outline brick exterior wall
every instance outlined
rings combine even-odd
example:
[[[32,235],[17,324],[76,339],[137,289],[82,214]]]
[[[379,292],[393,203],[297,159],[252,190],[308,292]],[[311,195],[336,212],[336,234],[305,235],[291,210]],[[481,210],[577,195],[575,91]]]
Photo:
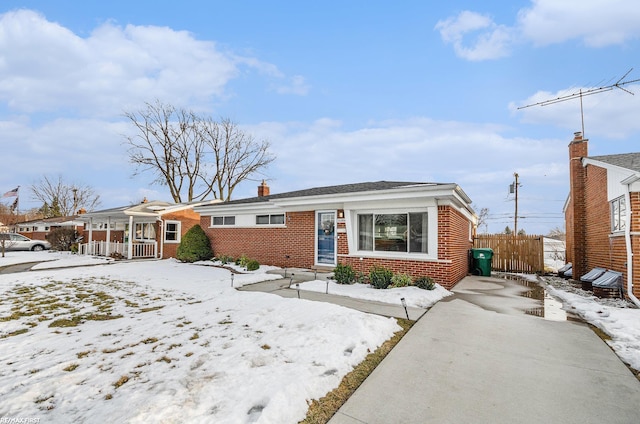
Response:
[[[571,197],[565,215],[567,235],[567,261],[573,263],[574,279],[578,279],[592,268],[601,267],[623,273],[623,282],[626,294],[627,284],[627,259],[626,244],[624,234],[611,234],[611,207],[607,197],[607,170],[590,164],[583,168],[581,161],[573,159],[587,156],[587,141],[576,143],[575,141],[569,146],[570,156]],[[640,297],[640,192],[630,193],[630,205],[632,212],[632,222],[626,225],[630,225],[633,256],[633,292],[636,297]]]
[[[214,253],[239,257],[243,254],[264,264],[287,267],[311,268],[315,262],[315,211],[291,212],[286,214],[286,228],[279,227],[251,228],[218,227],[210,228],[210,216],[201,217],[201,225],[211,240]],[[451,288],[468,273],[468,251],[473,246],[469,238],[469,221],[459,212],[448,206],[439,206],[438,211],[438,260],[387,259],[355,256],[348,256],[348,244],[345,221],[339,218],[336,226],[338,263],[351,265],[355,270],[367,274],[372,267],[376,265],[387,267],[395,272],[407,273],[414,277],[423,276],[430,276],[438,283],[447,288]]]
[[[200,223],[200,215],[191,209],[181,211],[172,213],[168,213],[162,216],[163,221],[181,221],[181,238],[195,225]],[[165,241],[163,248],[163,253],[162,258],[164,259],[176,257],[177,249],[180,243],[166,243]],[[157,232],[159,241],[164,240],[164,234],[160,234]]]
[[[221,227],[210,228],[210,216],[201,217],[201,225],[211,242],[214,254],[238,257],[245,255],[264,264],[282,267],[290,267],[311,268],[314,264],[315,244],[315,211],[307,211],[303,212],[287,212],[286,217],[286,228],[280,227],[249,228]]]
[[[570,187],[570,193],[571,199],[570,204],[572,220],[571,227],[567,225],[566,230],[567,233],[571,232],[571,246],[567,245],[568,256],[572,258],[574,276],[584,275],[587,271],[586,256],[586,234],[585,171],[582,165],[581,159],[587,156],[587,140],[583,140],[581,133],[577,133],[574,139],[569,145]]]

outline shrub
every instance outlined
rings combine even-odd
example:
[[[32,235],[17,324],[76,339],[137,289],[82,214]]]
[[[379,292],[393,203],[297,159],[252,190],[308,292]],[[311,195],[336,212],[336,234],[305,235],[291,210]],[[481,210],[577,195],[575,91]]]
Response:
[[[246,265],[247,272],[248,271],[254,271],[259,269],[260,265],[260,263],[256,260],[247,260]]]
[[[393,272],[389,269],[383,266],[374,266],[371,270],[369,274],[369,281],[372,286],[377,289],[384,289],[388,288],[391,282],[393,276]]]
[[[229,263],[234,263],[235,261],[235,260],[232,256],[226,255],[218,255],[216,259],[222,263],[224,265],[228,264]]]
[[[236,258],[235,264],[238,266],[246,268],[248,263],[250,259],[245,255],[243,253],[237,260]]]
[[[47,234],[45,238],[50,242],[53,250],[64,251],[71,251],[71,245],[75,243],[77,239],[77,234],[75,229],[67,228],[56,228],[52,230]]]
[[[407,274],[401,273],[397,273],[399,274],[394,274],[391,280],[391,287],[397,288],[400,287],[406,287],[412,284],[412,277]]]
[[[418,277],[413,283],[413,285],[419,288],[427,290],[434,290],[435,288],[435,284],[434,280],[430,277],[426,276],[421,276],[423,277]]]
[[[194,262],[202,260],[207,260],[213,258],[213,252],[211,248],[210,242],[200,225],[194,225],[183,237],[178,247],[176,255],[177,259],[183,262]]]
[[[355,271],[353,269],[350,265],[339,264],[333,269],[334,274],[334,278],[338,284],[351,284],[355,281],[356,277]]]

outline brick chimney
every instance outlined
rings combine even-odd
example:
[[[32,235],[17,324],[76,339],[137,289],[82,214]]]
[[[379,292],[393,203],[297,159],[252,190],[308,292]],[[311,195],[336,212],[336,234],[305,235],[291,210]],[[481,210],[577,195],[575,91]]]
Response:
[[[270,189],[265,180],[262,180],[262,182],[260,186],[258,186],[258,196],[260,197],[269,196],[270,194]]]
[[[570,204],[567,213],[568,217],[567,222],[567,260],[573,262],[573,278],[577,280],[588,271],[586,267],[586,190],[585,186],[586,180],[586,170],[582,163],[582,159],[588,155],[588,139],[584,139],[581,132],[575,132],[573,140],[569,143],[570,177]]]

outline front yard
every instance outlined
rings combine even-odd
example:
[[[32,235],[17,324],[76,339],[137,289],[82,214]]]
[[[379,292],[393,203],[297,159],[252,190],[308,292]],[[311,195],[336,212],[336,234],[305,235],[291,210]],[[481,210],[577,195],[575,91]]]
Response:
[[[0,417],[40,417],[45,422],[103,422],[106,416],[113,422],[201,422],[234,423],[267,422],[292,423],[304,418],[310,400],[319,398],[338,385],[342,377],[400,328],[394,320],[366,314],[332,305],[257,293],[239,292],[231,288],[230,273],[223,269],[184,264],[169,260],[137,263],[119,263],[89,267],[0,275],[0,364]],[[235,284],[242,284],[274,276],[258,274],[235,275]]]

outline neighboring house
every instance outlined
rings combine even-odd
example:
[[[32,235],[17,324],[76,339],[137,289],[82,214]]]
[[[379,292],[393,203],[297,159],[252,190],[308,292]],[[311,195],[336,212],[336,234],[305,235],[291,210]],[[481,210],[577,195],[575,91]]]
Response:
[[[48,218],[22,222],[14,225],[15,232],[35,240],[46,240],[47,235],[54,229],[61,228],[73,229],[77,231],[79,236],[82,236],[84,228],[84,222],[78,219],[78,215],[72,216]]]
[[[639,298],[640,290],[640,153],[617,154],[602,156],[588,156],[588,142],[579,131],[569,145],[570,171],[570,194],[565,206],[567,261],[573,263],[573,274],[576,280],[593,268],[600,267],[623,273],[623,283],[627,290],[627,296],[640,306]]]
[[[79,246],[79,253],[83,254],[108,256],[119,255],[127,259],[140,258],[166,258],[175,257],[177,249],[183,235],[193,226],[200,223],[200,215],[193,210],[194,206],[220,201],[211,201],[177,204],[160,201],[147,202],[146,198],[141,204],[126,206],[83,214],[80,218],[85,224],[84,237],[85,242]]]
[[[309,268],[319,267],[332,269],[338,263],[351,265],[356,271],[367,273],[374,265],[383,265],[397,272],[407,273],[413,276],[428,276],[449,289],[465,276],[469,270],[468,258],[477,222],[469,197],[455,184],[379,181],[323,187],[271,195],[269,188],[263,180],[257,197],[195,207],[201,218],[201,225],[210,239],[215,254],[237,257],[244,255],[268,265]]]

